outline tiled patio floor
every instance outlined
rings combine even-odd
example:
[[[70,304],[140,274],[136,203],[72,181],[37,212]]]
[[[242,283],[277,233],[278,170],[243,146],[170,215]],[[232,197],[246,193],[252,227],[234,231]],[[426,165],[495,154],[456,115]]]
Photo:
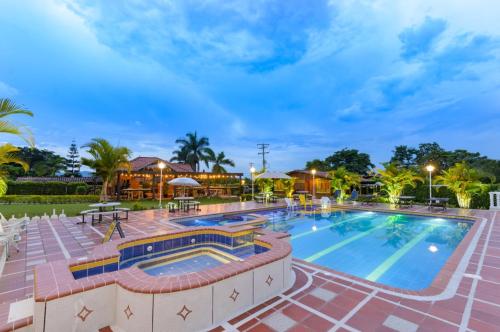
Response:
[[[295,283],[290,290],[222,324],[214,330],[267,331],[500,331],[500,213],[488,211],[463,211],[450,209],[446,214],[466,214],[485,218],[479,239],[464,274],[459,275],[457,290],[444,297],[412,298],[407,294],[388,294],[386,290],[374,284],[294,259]],[[106,230],[106,225],[75,225],[77,218],[68,218],[62,221],[54,220],[43,220],[29,225],[27,233],[20,245],[20,252],[11,251],[11,256],[0,279],[0,331],[11,330],[14,326],[13,322],[7,323],[10,303],[30,297],[33,291],[32,266],[48,261],[86,255],[100,242]],[[128,222],[123,223],[126,235],[160,233],[178,226],[170,221],[167,211],[145,211],[131,214]],[[252,203],[232,203],[223,205],[203,206],[199,214],[218,213],[252,209],[263,206]],[[425,212],[426,208],[417,206],[411,210]],[[16,322],[17,326],[27,324],[25,320]]]

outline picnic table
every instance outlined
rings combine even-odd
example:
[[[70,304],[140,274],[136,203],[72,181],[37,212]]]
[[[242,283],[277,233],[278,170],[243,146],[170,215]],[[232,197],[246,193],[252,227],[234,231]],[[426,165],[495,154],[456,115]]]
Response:
[[[125,213],[125,219],[128,219],[128,215],[129,209],[127,208],[116,208],[122,204],[118,202],[105,202],[101,203],[96,203],[88,205],[93,209],[82,211],[80,213],[82,217],[82,221],[78,223],[85,223],[85,216],[91,216],[92,218],[91,224],[94,225],[95,217],[98,216],[98,222],[102,222],[103,216],[110,215],[114,220],[118,220],[120,211]]]
[[[197,210],[199,211],[200,210],[199,207],[200,202],[196,201],[195,201],[194,197],[175,197],[174,200],[179,202],[179,209],[183,209],[185,211],[190,211],[188,210],[192,207]]]
[[[128,200],[132,200],[136,198],[139,199],[143,199],[144,197],[144,192],[149,191],[151,191],[151,189],[139,188],[126,188],[121,191],[127,194],[127,198]]]
[[[414,196],[407,196],[403,195],[398,197],[398,206],[403,206],[412,207],[413,205],[413,203],[416,197]]]
[[[437,197],[430,197],[432,198],[428,199],[429,203],[429,210],[431,210],[435,207],[441,207],[444,212],[447,208],[447,204],[449,200],[449,198]]]

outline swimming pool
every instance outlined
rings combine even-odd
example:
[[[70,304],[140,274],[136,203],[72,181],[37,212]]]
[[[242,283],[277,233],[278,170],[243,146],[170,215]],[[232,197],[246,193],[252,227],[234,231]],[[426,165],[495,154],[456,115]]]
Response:
[[[369,212],[363,211],[337,211],[330,214],[311,214],[305,215],[289,214],[280,211],[269,213],[270,221],[266,227],[273,230],[290,232],[293,251],[293,256],[309,262],[354,275],[372,281],[395,287],[413,290],[421,290],[430,286],[434,279],[455,249],[468,232],[473,223],[463,220],[437,218],[412,215]]]
[[[258,212],[270,220],[264,227],[270,230],[290,233],[294,257],[319,265],[393,287],[415,290],[421,290],[430,286],[437,275],[471,227],[473,223],[467,220],[439,218],[402,214],[361,211],[338,211],[323,214],[319,212],[306,214],[281,210]]]
[[[213,217],[205,218],[201,217],[201,218],[186,219],[178,221],[177,222],[182,225],[187,226],[222,226],[230,224],[250,221],[255,219],[255,216],[249,215],[237,215],[234,214],[230,215],[222,215]]]

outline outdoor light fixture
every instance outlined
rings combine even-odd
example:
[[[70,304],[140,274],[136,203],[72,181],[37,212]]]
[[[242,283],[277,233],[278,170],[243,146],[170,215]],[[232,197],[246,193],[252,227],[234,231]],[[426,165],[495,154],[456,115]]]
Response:
[[[163,177],[162,173],[164,168],[166,167],[166,163],[162,161],[161,160],[158,164],[158,168],[160,169],[160,188],[159,203],[159,207],[161,210],[162,206],[162,202],[163,188]]]
[[[430,209],[432,202],[432,173],[435,169],[436,168],[432,165],[430,164],[425,167],[426,169],[429,173],[429,209]]]
[[[437,246],[433,245],[430,245],[428,248],[428,250],[432,253],[436,253],[438,250]]]
[[[313,179],[313,189],[312,187],[313,191],[312,189],[313,193],[313,200],[315,197],[315,181],[316,169],[312,169],[311,172]]]
[[[252,202],[254,199],[254,174],[256,171],[256,170],[252,163],[250,169],[251,176],[252,186]]]

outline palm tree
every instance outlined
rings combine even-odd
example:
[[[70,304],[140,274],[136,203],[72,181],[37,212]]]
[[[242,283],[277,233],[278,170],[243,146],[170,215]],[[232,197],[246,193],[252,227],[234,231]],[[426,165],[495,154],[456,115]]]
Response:
[[[8,116],[20,114],[24,115],[33,116],[32,112],[17,105],[9,99],[0,99],[0,133],[3,133],[16,135],[24,139],[30,146],[34,146],[34,141],[31,132],[26,128],[17,126],[8,121],[1,119]]]
[[[217,154],[212,151],[211,149],[207,151],[206,161],[213,164],[212,167],[212,172],[215,173],[227,173],[227,171],[224,167],[224,166],[228,166],[235,167],[235,164],[233,160],[226,158],[225,153],[221,152]]]
[[[18,158],[16,154],[19,150],[18,148],[10,144],[5,144],[0,146],[0,166],[3,165],[13,163],[19,164],[26,172],[29,168],[28,164],[24,161]],[[0,196],[3,196],[7,191],[7,183],[8,173],[4,170],[0,170]]]
[[[353,186],[359,186],[361,180],[361,176],[356,173],[348,171],[343,165],[335,170],[328,172],[331,179],[331,186],[335,191],[339,190],[340,194],[338,198],[339,202],[343,201],[345,197],[345,192]]]
[[[405,187],[409,186],[415,188],[417,180],[423,182],[423,178],[417,174],[414,170],[403,167],[394,162],[392,163],[384,163],[384,169],[379,169],[378,172],[381,177],[381,181],[383,184],[383,190],[388,194],[390,204],[395,204],[399,202],[399,198],[402,194]]]
[[[454,192],[457,198],[458,203],[461,208],[469,208],[473,195],[478,194],[487,188],[487,185],[480,181],[482,174],[476,169],[470,167],[465,161],[461,163],[458,163],[446,170],[440,175],[436,177],[436,181],[444,185]]]
[[[130,165],[128,159],[131,155],[131,151],[125,147],[111,145],[107,140],[100,138],[94,138],[88,143],[81,147],[84,148],[88,148],[87,153],[91,155],[92,158],[82,158],[82,164],[94,169],[96,174],[102,177],[103,183],[100,199],[103,201],[107,201],[107,189],[109,184],[113,181],[118,170],[125,168],[129,169]]]
[[[200,162],[204,161],[208,168],[208,154],[211,150],[209,147],[209,139],[205,136],[198,138],[196,130],[194,133],[187,133],[185,138],[180,138],[175,141],[176,144],[180,144],[180,149],[176,151],[182,152],[182,156],[185,157],[185,162],[191,165],[192,169],[198,172],[200,169]]]
[[[174,156],[169,160],[172,162],[187,163],[188,161],[188,157],[189,151],[184,147],[181,148],[173,151]]]

